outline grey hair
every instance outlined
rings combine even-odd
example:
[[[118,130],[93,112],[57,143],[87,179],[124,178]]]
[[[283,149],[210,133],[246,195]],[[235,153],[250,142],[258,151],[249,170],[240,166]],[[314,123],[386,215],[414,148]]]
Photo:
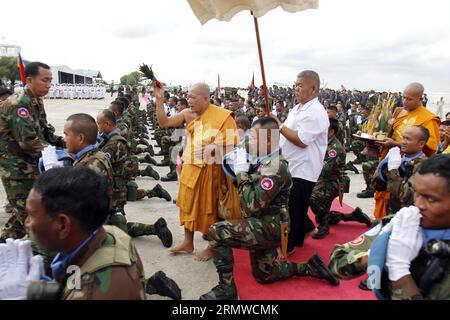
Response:
[[[317,91],[319,91],[320,87],[320,77],[318,73],[314,71],[310,70],[304,70],[297,75],[297,78],[304,78],[313,81],[316,87]]]

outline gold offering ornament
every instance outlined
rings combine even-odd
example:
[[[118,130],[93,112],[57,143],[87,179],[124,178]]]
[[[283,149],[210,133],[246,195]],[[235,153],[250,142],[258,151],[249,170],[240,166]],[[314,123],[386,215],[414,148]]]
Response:
[[[352,135],[357,139],[369,142],[372,141],[381,141],[385,140],[388,136],[393,120],[393,115],[395,103],[396,100],[392,94],[390,94],[386,97],[379,96],[378,101],[375,107],[373,107],[371,112],[367,121],[362,127],[362,132],[359,134]]]

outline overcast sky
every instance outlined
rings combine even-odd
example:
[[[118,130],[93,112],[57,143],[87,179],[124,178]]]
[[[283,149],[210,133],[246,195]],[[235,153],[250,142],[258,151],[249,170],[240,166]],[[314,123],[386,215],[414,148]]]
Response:
[[[248,11],[241,12],[228,23],[211,20],[202,27],[185,0],[150,0],[105,1],[83,0],[72,1],[40,0],[22,0],[19,7],[14,1],[1,1],[0,36],[13,40],[22,47],[22,58],[29,60],[40,60],[52,65],[65,64],[73,68],[99,69],[106,81],[119,79],[122,75],[137,69],[139,63],[153,64],[156,76],[167,83],[187,85],[202,80],[216,87],[219,72],[222,86],[229,85],[249,86],[254,71],[257,86],[261,81],[253,22]],[[313,69],[319,72],[327,87],[339,88],[341,84],[350,89],[402,90],[408,82],[421,81],[429,92],[450,92],[450,0],[320,0],[319,9],[293,13],[277,9],[270,12],[259,20],[268,83],[292,84],[298,72],[304,69]]]

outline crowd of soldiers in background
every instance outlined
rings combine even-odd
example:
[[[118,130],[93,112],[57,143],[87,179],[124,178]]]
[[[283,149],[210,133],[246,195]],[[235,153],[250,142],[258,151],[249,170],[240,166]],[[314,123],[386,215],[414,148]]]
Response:
[[[91,99],[95,100],[104,99],[106,94],[106,89],[105,85],[101,84],[64,84],[52,84],[51,88],[45,98],[48,99],[69,99],[71,100],[76,99]]]

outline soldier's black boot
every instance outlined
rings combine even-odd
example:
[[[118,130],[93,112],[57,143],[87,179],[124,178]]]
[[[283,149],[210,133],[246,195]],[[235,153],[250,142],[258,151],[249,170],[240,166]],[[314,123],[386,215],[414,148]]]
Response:
[[[151,277],[147,280],[146,287],[146,294],[155,294],[168,297],[174,300],[181,300],[182,298],[181,291],[179,287],[175,281],[167,277],[163,271],[158,271]]]
[[[149,138],[149,136],[145,133],[141,133],[140,136],[142,138],[148,140]]]
[[[141,175],[146,176],[148,176],[154,178],[155,180],[159,180],[160,178],[159,174],[150,166],[150,165],[146,167],[146,169],[141,172]]]
[[[165,182],[172,181],[177,181],[178,179],[177,174],[175,173],[172,172],[168,173],[165,177],[161,177],[161,181]]]
[[[352,171],[356,174],[359,174],[359,171],[350,160],[345,166],[344,169],[346,171]]]
[[[311,237],[314,239],[324,239],[329,233],[329,224],[322,224],[318,226],[318,232]]]
[[[168,229],[166,220],[163,218],[159,218],[155,223],[154,225],[156,232],[157,235],[160,239],[164,247],[168,248],[172,246],[173,240],[172,234],[170,230]]]
[[[366,189],[359,193],[357,193],[357,198],[361,198],[365,199],[366,198],[370,198],[374,197],[374,192],[370,190],[368,190]]]
[[[199,300],[239,300],[237,293],[236,287],[235,287],[234,283],[230,285],[226,284],[223,280],[223,276],[219,273],[219,283],[220,284],[215,287],[209,292],[200,296]]]
[[[152,145],[149,145],[147,148],[147,150],[152,157],[155,156],[155,153]]]
[[[139,163],[148,163],[152,165],[157,165],[157,161],[151,157],[151,155],[147,153],[144,158],[140,159],[139,158]]]
[[[166,159],[164,159],[159,163],[157,163],[157,166],[162,166],[160,167],[166,166],[170,166],[170,160]]]
[[[167,201],[171,201],[172,199],[172,198],[168,192],[164,189],[163,188],[160,184],[157,184],[152,190],[154,195],[158,197],[166,200]]]
[[[316,216],[316,223],[317,221],[319,225],[318,228],[318,232],[312,235],[312,238],[315,239],[322,239],[326,237],[329,233],[329,214],[324,215],[326,216]]]
[[[338,278],[334,276],[326,266],[323,261],[321,257],[317,254],[314,254],[309,260],[307,263],[308,267],[312,269],[312,273],[311,276],[313,276],[317,278],[327,280],[331,285],[336,286],[340,284],[340,282]]]
[[[339,222],[343,220],[343,218],[344,214],[335,211],[331,211],[330,217],[329,220],[330,225],[335,225],[339,223]]]
[[[142,138],[139,138],[138,143],[141,144],[142,144],[148,147],[150,146],[150,143],[146,140]]]
[[[354,221],[359,222],[365,224],[369,227],[371,227],[372,223],[370,217],[365,214],[358,206],[350,215],[344,215],[343,218],[344,221]]]
[[[361,280],[358,286],[361,290],[370,291],[372,291],[368,286],[367,284],[368,278],[364,278],[366,279]]]

